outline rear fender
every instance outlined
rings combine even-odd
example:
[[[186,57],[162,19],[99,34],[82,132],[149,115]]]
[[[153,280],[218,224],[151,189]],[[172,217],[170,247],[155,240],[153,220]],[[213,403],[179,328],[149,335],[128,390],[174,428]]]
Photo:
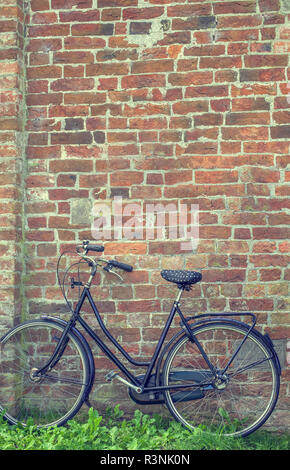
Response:
[[[267,333],[263,335],[262,336],[264,341],[268,346],[271,350],[274,356],[274,358],[278,371],[279,375],[281,375],[281,366],[279,358],[277,353],[275,349],[272,341],[269,335]]]

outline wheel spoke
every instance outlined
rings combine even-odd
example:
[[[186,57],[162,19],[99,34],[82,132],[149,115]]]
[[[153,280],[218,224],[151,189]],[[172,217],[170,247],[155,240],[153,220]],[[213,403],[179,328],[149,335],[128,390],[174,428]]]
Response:
[[[223,429],[226,435],[246,435],[255,430],[268,419],[275,405],[279,391],[279,376],[272,356],[267,346],[254,334],[249,335],[226,372],[222,372],[241,343],[248,331],[244,328],[227,322],[217,322],[199,326],[194,329],[194,335],[205,352],[216,371],[216,377],[214,378],[196,344],[189,341],[188,337],[184,336],[173,347],[169,353],[164,366],[163,379],[164,385],[172,385],[180,383],[180,376],[191,373],[196,378],[197,386],[202,389],[204,397],[195,397],[184,392],[181,398],[174,399],[174,392],[170,390],[165,392],[166,401],[169,408],[174,417],[187,427],[206,426],[207,432]],[[211,383],[212,389],[206,387],[206,383]]]
[[[79,340],[70,334],[68,344],[58,362],[50,372],[41,377],[33,376],[34,371],[41,369],[51,356],[55,349],[58,339],[63,331],[63,327],[55,323],[39,320],[35,320],[15,327],[0,343],[0,385],[0,407],[5,410],[7,419],[13,424],[20,422],[25,425],[28,420],[32,420],[39,427],[62,424],[72,417],[78,410],[84,399],[84,395],[89,379],[89,372],[86,355]]]

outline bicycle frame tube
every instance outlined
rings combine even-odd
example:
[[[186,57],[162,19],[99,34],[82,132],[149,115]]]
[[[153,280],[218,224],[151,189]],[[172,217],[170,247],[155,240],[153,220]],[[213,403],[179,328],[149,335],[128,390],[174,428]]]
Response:
[[[156,362],[158,356],[162,347],[171,324],[177,309],[177,302],[175,301],[172,306],[170,313],[159,340],[150,362],[143,362],[135,361],[122,347],[118,342],[110,333],[105,326],[100,315],[88,288],[85,287],[80,300],[75,311],[75,315],[78,321],[85,330],[94,340],[100,348],[117,367],[131,380],[134,385],[140,386],[139,382],[119,360],[82,318],[79,315],[82,306],[84,301],[87,297],[102,331],[128,361],[134,365],[139,366],[147,366],[147,370],[141,386],[145,388]]]
[[[190,340],[195,343],[204,359],[212,372],[214,375],[216,370],[209,360],[208,357],[200,343],[196,338],[193,333],[181,311],[178,306],[176,307],[186,331],[187,334]]]
[[[45,373],[48,369],[56,364],[60,357],[63,350],[63,345],[69,331],[78,322],[97,344],[104,353],[135,386],[141,387],[143,392],[167,390],[173,388],[186,388],[196,386],[196,384],[186,384],[171,386],[164,386],[146,387],[150,378],[156,362],[159,355],[176,312],[178,313],[189,337],[197,346],[213,373],[215,370],[202,347],[194,336],[181,311],[178,305],[182,291],[181,289],[175,301],[174,301],[169,315],[150,362],[142,362],[134,360],[123,348],[111,334],[105,326],[92,297],[90,293],[89,287],[85,286],[82,292],[78,303],[72,317],[65,327],[61,337],[55,350],[49,361],[45,366],[38,370],[38,373]],[[102,330],[107,337],[128,361],[134,365],[142,367],[146,366],[147,370],[143,379],[142,383],[125,367],[115,355],[98,336],[80,315],[81,307],[87,297],[98,322]]]

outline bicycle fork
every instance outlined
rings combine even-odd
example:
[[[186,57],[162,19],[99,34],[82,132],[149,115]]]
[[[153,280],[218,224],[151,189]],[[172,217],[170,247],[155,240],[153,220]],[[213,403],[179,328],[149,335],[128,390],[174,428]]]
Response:
[[[76,322],[75,314],[65,327],[56,347],[52,355],[49,360],[44,366],[39,369],[36,368],[31,370],[31,379],[37,380],[37,379],[51,370],[57,363],[60,359],[69,341],[68,333],[74,326]]]

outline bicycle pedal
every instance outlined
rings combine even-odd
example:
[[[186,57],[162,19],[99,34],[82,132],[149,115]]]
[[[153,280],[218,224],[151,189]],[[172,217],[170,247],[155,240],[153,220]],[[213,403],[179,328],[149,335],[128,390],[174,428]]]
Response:
[[[118,375],[118,372],[113,370],[111,371],[107,374],[104,376],[106,377],[104,377],[107,382],[111,382],[112,379],[117,375]]]

